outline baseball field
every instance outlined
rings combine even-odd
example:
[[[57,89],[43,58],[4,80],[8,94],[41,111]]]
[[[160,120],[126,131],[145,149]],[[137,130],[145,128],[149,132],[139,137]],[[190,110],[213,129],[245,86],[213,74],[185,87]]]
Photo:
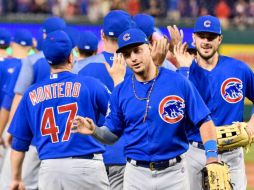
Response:
[[[246,171],[248,179],[248,189],[246,190],[254,190],[254,147],[252,144],[252,146],[249,153],[245,154],[245,155]]]

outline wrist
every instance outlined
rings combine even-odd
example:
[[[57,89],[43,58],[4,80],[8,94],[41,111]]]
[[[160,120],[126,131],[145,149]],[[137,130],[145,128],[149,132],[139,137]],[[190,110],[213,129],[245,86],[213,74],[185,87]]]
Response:
[[[209,140],[204,144],[205,152],[205,153],[207,160],[211,158],[219,159],[218,158],[217,142],[214,140]]]

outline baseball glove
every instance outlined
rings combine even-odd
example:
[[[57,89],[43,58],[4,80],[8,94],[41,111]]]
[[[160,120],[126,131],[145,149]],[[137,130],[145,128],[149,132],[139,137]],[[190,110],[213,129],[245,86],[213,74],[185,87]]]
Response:
[[[232,190],[232,186],[230,181],[229,170],[228,166],[224,163],[212,163],[207,165],[201,170],[202,176],[202,186],[204,190]]]
[[[219,151],[229,150],[232,149],[240,147],[245,147],[245,148],[250,146],[250,144],[254,142],[254,136],[249,136],[246,130],[247,124],[248,123],[242,122],[233,122],[233,124],[232,125],[220,126],[216,127],[217,139],[218,143],[218,147]]]

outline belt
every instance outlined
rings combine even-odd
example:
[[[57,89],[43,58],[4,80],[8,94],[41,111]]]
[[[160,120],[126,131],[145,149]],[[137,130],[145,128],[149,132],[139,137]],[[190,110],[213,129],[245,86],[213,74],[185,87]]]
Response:
[[[205,150],[204,145],[201,143],[193,141],[191,141],[190,144],[197,148],[204,150]]]
[[[127,158],[127,161],[132,164],[138,166],[148,168],[153,171],[156,170],[163,170],[167,168],[176,164],[177,163],[181,162],[182,159],[181,156],[178,156],[174,158],[169,160],[158,161],[154,162],[142,161],[134,160],[130,158]]]
[[[89,154],[87,155],[83,155],[73,156],[70,158],[75,159],[93,159],[94,158],[94,154]]]

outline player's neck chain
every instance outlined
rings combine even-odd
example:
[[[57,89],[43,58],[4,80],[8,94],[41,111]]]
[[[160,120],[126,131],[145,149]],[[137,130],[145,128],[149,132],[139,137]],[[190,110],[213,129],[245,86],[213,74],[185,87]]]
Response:
[[[146,104],[145,113],[143,118],[143,122],[145,122],[148,112],[149,108],[150,97],[154,87],[155,82],[157,78],[159,71],[157,67],[156,69],[156,74],[154,80],[153,78],[152,84],[149,90],[147,97],[139,97],[137,94],[137,92],[135,88],[134,79],[134,73],[132,76],[132,82],[133,92],[136,99],[141,101],[146,100]]]

